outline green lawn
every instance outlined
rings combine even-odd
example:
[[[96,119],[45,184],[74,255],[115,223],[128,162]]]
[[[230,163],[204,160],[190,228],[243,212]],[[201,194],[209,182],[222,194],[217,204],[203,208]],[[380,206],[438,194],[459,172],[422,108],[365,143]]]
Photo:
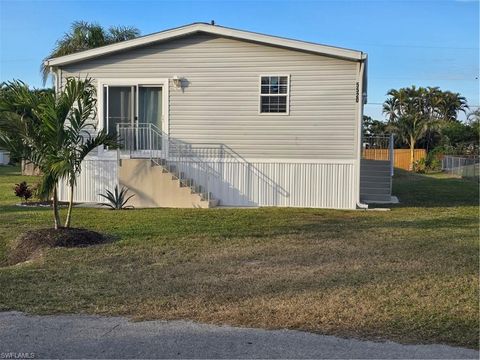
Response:
[[[126,315],[136,319],[189,319],[203,322],[269,328],[291,328],[344,336],[418,343],[443,343],[478,348],[479,308],[479,282],[478,183],[439,175],[430,176],[410,175],[403,172],[395,177],[394,192],[402,202],[390,211],[344,211],[284,208],[238,209],[152,209],[115,212],[104,209],[74,209],[74,226],[88,228],[116,236],[115,242],[89,248],[51,249],[42,258],[30,263],[0,268],[0,310],[18,310],[33,313],[85,313]],[[4,260],[9,245],[23,230],[51,226],[51,212],[47,209],[27,209],[14,206],[17,201],[11,189],[15,182],[35,179],[19,176],[18,168],[4,167],[0,169],[0,261]]]

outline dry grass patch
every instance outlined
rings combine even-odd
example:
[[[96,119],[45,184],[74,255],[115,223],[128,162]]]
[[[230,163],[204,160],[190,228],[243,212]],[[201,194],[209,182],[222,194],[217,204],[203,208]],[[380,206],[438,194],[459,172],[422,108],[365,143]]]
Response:
[[[478,304],[478,187],[460,180],[402,176],[395,183],[395,194],[408,200],[388,212],[364,212],[305,209],[205,210],[156,209],[115,212],[98,209],[75,209],[75,226],[92,229],[117,237],[118,241],[89,248],[57,248],[46,251],[44,263],[0,268],[0,310],[19,310],[37,313],[63,313],[80,312],[110,315],[126,315],[136,319],[188,319],[211,323],[270,328],[291,328],[335,335],[418,343],[444,343],[478,348]],[[7,244],[28,227],[45,227],[50,221],[50,212],[8,206],[10,200],[5,197],[0,226],[0,240]],[[429,192],[429,203],[422,207],[408,197],[419,189]],[[444,194],[454,197],[449,207]]]

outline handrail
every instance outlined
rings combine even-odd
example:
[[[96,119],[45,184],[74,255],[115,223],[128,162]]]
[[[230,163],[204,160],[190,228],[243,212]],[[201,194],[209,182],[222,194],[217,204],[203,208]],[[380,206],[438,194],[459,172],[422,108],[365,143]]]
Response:
[[[387,134],[383,135],[364,136],[362,139],[361,150],[361,158],[371,160],[381,160],[390,162],[390,175],[393,176],[394,174],[394,134]]]
[[[248,171],[279,192],[288,195],[287,191],[257,168],[234,149],[225,144],[216,142],[186,142],[171,137],[153,124],[141,123],[134,125],[130,123],[118,123],[117,128],[117,133],[120,137],[140,133],[148,132],[151,137],[151,150],[136,149],[135,142],[130,141],[130,146],[117,147],[117,156],[120,161],[120,152],[127,153],[128,157],[149,158],[152,162],[175,172],[181,182],[191,187],[195,192],[199,192],[189,179],[192,179],[206,191],[206,198],[210,200],[210,191],[212,183],[223,176],[222,164],[229,160],[241,163]],[[182,179],[182,172],[186,173],[186,180]]]
[[[176,176],[182,185],[186,185],[191,187],[193,191],[200,193],[207,201],[211,201],[211,183],[215,170],[213,162],[225,157],[226,153],[222,144],[214,143],[186,143],[172,138],[167,134],[163,132],[156,126],[150,123],[141,123],[133,124],[119,123],[117,126],[117,132],[120,141],[125,143],[117,148],[117,156],[120,160],[122,151],[127,153],[130,157],[137,157],[148,158],[155,163],[165,167]]]

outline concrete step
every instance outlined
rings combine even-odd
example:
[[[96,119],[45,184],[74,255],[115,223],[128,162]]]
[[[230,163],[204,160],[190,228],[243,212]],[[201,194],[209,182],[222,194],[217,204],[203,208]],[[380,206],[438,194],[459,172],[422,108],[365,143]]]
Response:
[[[390,161],[388,160],[376,160],[362,159],[361,161],[361,165],[385,165],[390,164]]]
[[[378,173],[374,173],[370,172],[372,173],[366,173],[360,174],[360,178],[361,180],[364,179],[381,180],[390,181],[391,179],[390,173],[386,173],[382,172]]]
[[[164,160],[164,165],[160,165],[163,167],[163,172],[172,174],[172,180],[178,181],[179,187],[190,187],[192,194],[200,195],[202,201],[206,201],[207,197],[205,191],[204,186],[195,183],[194,179],[187,178],[185,172],[180,172],[180,175],[176,170],[176,166],[167,164]],[[213,195],[209,195],[213,205],[216,206],[215,200],[218,204],[218,200],[213,199]],[[161,164],[158,161],[157,164]]]
[[[219,204],[220,203],[218,199],[210,199],[208,206],[209,208],[213,208],[218,206]]]
[[[182,178],[177,180],[179,180],[179,185],[182,187],[192,187],[194,184],[194,180],[190,178]]]
[[[365,165],[361,165],[361,171],[368,170],[390,170],[390,166],[389,164],[383,165],[367,165],[363,164]]]
[[[389,175],[390,173],[390,168],[387,168],[377,167],[375,168],[361,169],[360,174],[380,173],[387,174]]]
[[[387,179],[391,179],[390,173],[388,172],[371,172],[367,173],[361,173],[360,175],[360,179],[374,179],[378,180]]]
[[[360,198],[362,202],[366,202],[371,201],[371,202],[378,201],[382,201],[380,202],[386,201],[384,202],[389,201],[391,200],[391,196],[390,194],[386,195],[368,194],[360,194]]]
[[[360,184],[367,184],[371,183],[380,184],[391,184],[391,179],[386,177],[364,177],[360,179]]]
[[[360,189],[375,188],[390,189],[391,185],[390,182],[382,182],[368,181],[370,182],[361,181],[360,184]]]
[[[391,195],[390,188],[362,188],[360,192],[360,194],[383,195]]]
[[[390,175],[390,169],[384,168],[377,168],[373,169],[361,169],[360,171],[360,175],[368,175],[372,174],[379,175]]]

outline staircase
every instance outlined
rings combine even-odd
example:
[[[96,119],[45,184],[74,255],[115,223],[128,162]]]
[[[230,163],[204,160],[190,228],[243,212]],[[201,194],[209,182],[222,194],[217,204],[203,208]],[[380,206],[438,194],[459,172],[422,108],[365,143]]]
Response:
[[[136,208],[168,207],[171,208],[211,208],[218,205],[218,200],[212,198],[210,194],[205,192],[203,187],[195,184],[193,180],[182,177],[172,169],[167,166],[163,166],[149,159],[137,159],[121,159],[119,167],[119,184],[128,188],[135,196],[128,202]]]
[[[219,154],[219,146],[215,144],[187,144],[171,138],[164,134],[152,124],[138,124],[134,126],[127,124],[118,124],[117,131],[124,144],[117,151],[119,162],[119,180],[120,186],[126,186],[135,195],[130,202],[136,208],[153,207],[200,208],[212,208],[219,204],[219,199],[214,199],[210,190],[213,181],[214,173],[211,159],[218,158]]]
[[[201,202],[207,202],[208,208],[214,207],[219,204],[219,200],[213,198],[212,194],[207,187],[196,183],[196,181],[192,178],[187,177],[178,167],[178,165],[173,162],[160,158],[155,158],[151,160],[155,164],[162,167],[163,171],[171,176],[172,181],[177,182],[180,188],[189,188],[192,195],[198,196]]]
[[[375,160],[361,159],[360,182],[360,197],[362,202],[391,202],[391,187],[390,160]]]

